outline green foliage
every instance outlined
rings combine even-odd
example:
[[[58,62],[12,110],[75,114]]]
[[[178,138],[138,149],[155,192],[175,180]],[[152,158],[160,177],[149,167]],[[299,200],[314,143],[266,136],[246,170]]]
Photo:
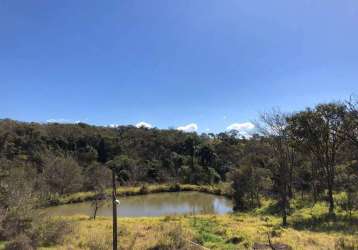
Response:
[[[78,164],[73,158],[66,156],[65,157],[48,155],[44,160],[44,166],[42,175],[44,182],[48,189],[51,193],[58,193],[62,195],[78,191],[82,188],[83,184],[83,177],[81,168]]]
[[[64,185],[58,181],[62,177],[69,179],[73,176],[79,179],[74,183],[80,183],[80,175],[86,174],[88,167],[97,162],[103,164],[113,160],[117,162],[116,173],[120,184],[134,184],[142,182],[179,182],[207,184],[212,184],[225,180],[225,176],[229,169],[228,166],[233,166],[238,156],[237,150],[241,139],[237,138],[232,134],[222,135],[216,138],[211,138],[205,135],[201,136],[185,133],[175,130],[165,130],[136,128],[132,126],[113,128],[92,126],[84,124],[61,124],[55,123],[47,124],[25,123],[9,120],[0,120],[0,165],[4,166],[8,164],[12,166],[25,163],[45,179],[43,183],[51,187],[51,192],[66,193],[79,189],[72,182],[68,185]],[[89,186],[86,180],[81,190],[87,190]],[[62,167],[71,174],[60,173]],[[57,177],[53,177],[47,172],[53,172]],[[3,161],[8,161],[5,165]],[[79,167],[75,166],[75,162]]]
[[[238,249],[238,247],[246,248],[250,247],[248,242],[243,236],[228,238],[220,230],[220,226],[217,221],[212,219],[198,218],[193,218],[190,222],[191,227],[193,228],[196,234],[196,241],[211,249],[211,248],[216,249]]]
[[[119,195],[129,195],[154,192],[195,190],[234,197],[236,208],[245,209],[253,209],[264,214],[280,213],[284,224],[289,221],[298,227],[316,228],[321,221],[327,230],[332,229],[332,219],[337,218],[355,223],[356,219],[358,183],[357,133],[358,129],[357,105],[351,102],[347,104],[337,103],[322,104],[293,114],[284,114],[277,112],[264,116],[258,130],[261,133],[248,138],[243,138],[235,131],[210,135],[191,133],[184,133],[173,129],[167,130],[136,128],[132,126],[124,126],[116,128],[93,126],[85,124],[48,124],[26,123],[0,119],[0,212],[1,234],[11,233],[26,234],[32,230],[33,215],[20,210],[32,211],[38,206],[88,200],[99,200],[100,194],[109,195],[110,170],[113,169],[116,179],[121,185],[133,186],[117,190]],[[222,188],[219,183],[232,181],[232,192]],[[264,197],[274,201],[259,208]],[[337,216],[328,218],[322,215],[324,211]],[[295,213],[300,208],[308,213]],[[312,205],[311,209],[307,212],[307,204]],[[212,235],[211,241],[219,240]],[[167,185],[160,183],[176,183]]]

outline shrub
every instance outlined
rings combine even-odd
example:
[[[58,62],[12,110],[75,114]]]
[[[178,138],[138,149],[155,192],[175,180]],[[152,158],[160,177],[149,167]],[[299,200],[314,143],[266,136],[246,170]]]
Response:
[[[159,237],[158,241],[156,245],[150,248],[150,250],[180,250],[193,249],[190,243],[186,240],[185,239],[184,233],[180,225],[165,225],[165,230],[163,225],[163,228],[162,233]]]
[[[172,192],[178,192],[182,189],[181,188],[180,184],[176,183],[174,184],[173,184],[169,187],[169,191]]]
[[[358,248],[358,240],[348,240],[344,238],[338,238],[340,239],[336,240],[335,247],[335,249],[340,250],[357,250]]]
[[[61,244],[65,241],[65,236],[72,232],[73,230],[72,225],[68,222],[60,220],[48,219],[48,218],[43,221],[41,221],[34,231],[34,235],[39,245],[49,247],[47,246],[52,246],[57,244]]]
[[[6,214],[2,220],[2,224],[0,234],[2,238],[9,239],[13,239],[18,235],[23,234],[27,234],[31,232],[32,226],[33,211],[21,208],[13,208],[15,209],[10,209]]]
[[[81,189],[83,181],[82,170],[78,163],[72,158],[68,156],[62,157],[58,157],[50,155],[44,158],[44,167],[42,175],[43,180],[45,184],[44,189],[48,190],[52,193],[59,193],[60,195],[67,194],[79,191]]]
[[[112,246],[112,242],[109,236],[104,235],[100,234],[93,234],[88,241],[84,244],[84,248],[91,250],[106,250],[111,249]]]
[[[356,192],[343,192],[338,195],[335,196],[335,199],[338,206],[347,213],[350,218],[352,217],[352,211],[358,208],[358,193]]]
[[[142,185],[139,191],[140,194],[148,194],[149,192],[149,190],[147,186],[146,185]]]
[[[32,241],[29,237],[24,234],[21,234],[16,237],[16,238],[5,245],[5,250],[31,250],[35,249],[35,248]]]

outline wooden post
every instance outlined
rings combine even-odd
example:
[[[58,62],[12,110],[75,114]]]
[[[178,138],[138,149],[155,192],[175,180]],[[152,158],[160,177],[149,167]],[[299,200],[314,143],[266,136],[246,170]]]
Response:
[[[116,187],[115,172],[113,167],[112,170],[112,197],[113,213],[113,217],[112,215],[113,221],[113,250],[117,250],[118,249],[117,246],[117,211],[116,194]]]

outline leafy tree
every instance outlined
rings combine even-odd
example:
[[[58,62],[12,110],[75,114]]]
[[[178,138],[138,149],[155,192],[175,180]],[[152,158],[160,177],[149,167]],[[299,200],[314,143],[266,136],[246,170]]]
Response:
[[[352,218],[352,211],[358,208],[358,161],[354,161],[348,164],[344,164],[337,167],[337,183],[341,188],[342,191],[344,191],[343,198],[339,202],[341,207],[346,210],[349,215],[350,219]]]
[[[105,189],[111,186],[111,171],[105,165],[95,162],[96,163],[92,163],[88,168],[87,167],[84,173],[84,188],[87,190],[93,190],[95,191],[101,189]]]
[[[70,193],[75,192],[81,190],[83,183],[83,179],[81,167],[78,164],[74,159],[68,156],[63,157],[59,156],[55,156],[49,155],[44,160],[44,166],[42,175],[45,183],[49,189],[53,193],[58,193],[61,195]]]
[[[268,184],[265,180],[268,175],[268,173],[265,169],[261,168],[254,167],[254,165],[241,165],[238,169],[234,170],[230,175],[232,180],[232,184],[234,204],[234,210],[245,210],[254,208],[260,206],[260,195],[262,193],[264,186]]]
[[[347,138],[351,143],[354,147],[358,148],[358,99],[352,98],[350,98],[346,105],[347,107],[347,111],[345,117],[345,121],[344,125],[345,127],[344,132],[345,138]]]
[[[334,214],[334,206],[333,191],[335,187],[336,168],[338,151],[343,142],[344,126],[344,120],[346,112],[346,109],[344,105],[337,103],[331,103],[329,104],[323,104],[316,106],[314,110],[309,109],[298,113],[289,118],[289,129],[293,138],[299,146],[302,152],[311,154],[316,160],[317,166],[324,177],[328,191],[329,211],[330,214]]]
[[[293,149],[290,145],[290,138],[287,129],[287,115],[286,115],[274,110],[272,113],[264,113],[261,117],[263,124],[261,128],[263,133],[265,134],[272,149],[271,156],[271,161],[270,168],[272,173],[272,177],[274,185],[274,190],[278,195],[278,202],[282,215],[282,223],[285,227],[287,224],[287,217],[290,204],[292,181],[293,169],[294,167],[293,162],[294,162],[293,158],[295,154]]]

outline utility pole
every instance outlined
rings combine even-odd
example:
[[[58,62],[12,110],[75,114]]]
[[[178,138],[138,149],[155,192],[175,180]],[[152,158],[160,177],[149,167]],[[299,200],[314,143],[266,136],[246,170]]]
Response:
[[[117,250],[117,210],[116,185],[115,174],[114,167],[112,167],[112,197],[113,213],[113,217],[112,215],[113,221],[113,250]]]

